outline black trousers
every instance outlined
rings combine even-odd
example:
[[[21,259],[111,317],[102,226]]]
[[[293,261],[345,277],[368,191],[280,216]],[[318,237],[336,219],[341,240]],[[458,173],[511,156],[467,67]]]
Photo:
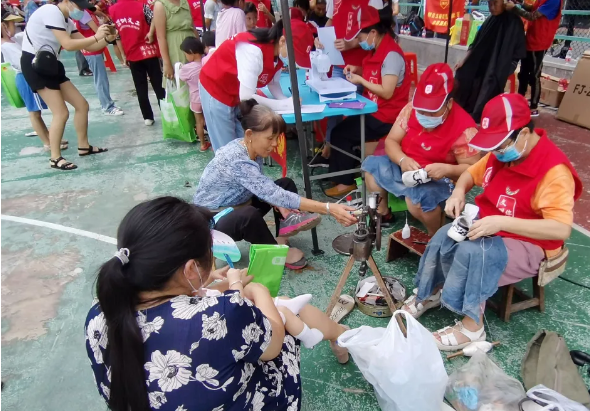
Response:
[[[237,208],[233,211],[219,220],[215,226],[215,229],[228,235],[235,241],[245,240],[253,244],[277,244],[276,240],[270,231],[263,217],[274,207],[254,196],[250,205]],[[289,178],[282,178],[275,181],[276,185],[290,192],[297,193],[297,188],[294,182]],[[277,237],[281,216],[279,212],[273,209],[275,220]]]
[[[525,59],[521,60],[521,68],[518,76],[519,82],[518,93],[524,96],[526,94],[529,84],[531,88],[531,94],[530,109],[537,109],[540,98],[541,86],[540,81],[543,65],[543,60],[546,50],[542,51],[528,51]]]
[[[361,141],[360,130],[360,116],[352,116],[347,118],[336,126],[332,132],[331,139],[331,144],[349,153],[353,154],[353,148],[359,146]],[[365,115],[365,141],[368,142],[379,140],[388,134],[394,124],[391,123],[384,123],[377,119],[371,115]],[[336,172],[354,168],[358,161],[336,150],[331,150],[330,157],[329,172]],[[337,184],[341,184],[350,185],[354,184],[355,174],[350,174],[334,177],[332,177],[332,181]]]
[[[136,90],[139,104],[144,119],[154,120],[154,116],[148,95],[148,77],[158,99],[158,105],[160,100],[165,98],[165,91],[162,85],[162,79],[163,77],[158,57],[156,57],[128,63],[129,65]]]
[[[85,57],[81,52],[82,51],[76,51],[75,56],[79,75],[83,75],[84,72],[86,72],[90,71],[90,69],[87,61]]]

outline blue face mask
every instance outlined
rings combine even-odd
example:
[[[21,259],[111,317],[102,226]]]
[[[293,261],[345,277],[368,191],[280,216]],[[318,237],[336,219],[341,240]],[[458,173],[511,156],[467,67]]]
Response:
[[[288,55],[287,57],[283,57],[279,52],[279,58],[282,62],[284,67],[288,67],[289,65]]]
[[[415,112],[417,121],[418,121],[421,126],[426,129],[433,129],[443,124],[444,120],[444,116],[446,112],[446,110],[445,109],[445,113],[438,117],[434,117],[428,116],[422,114],[417,111]]]
[[[370,51],[375,49],[375,45],[373,41],[373,44],[369,45],[367,39],[368,41],[368,35],[364,42],[363,41],[359,42],[359,46],[364,50],[366,51]]]
[[[516,142],[518,141],[518,137],[514,144],[507,148],[503,153],[493,152],[499,162],[509,163],[515,161],[521,158],[526,148],[528,141],[526,141],[523,150],[519,152],[516,148]]]
[[[77,8],[72,9],[74,10],[70,10],[69,15],[70,18],[77,21],[81,19],[84,15],[84,11],[81,10]]]

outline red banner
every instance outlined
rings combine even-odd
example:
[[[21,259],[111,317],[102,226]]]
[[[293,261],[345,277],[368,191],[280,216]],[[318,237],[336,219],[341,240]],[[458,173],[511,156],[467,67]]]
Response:
[[[451,27],[455,24],[455,20],[463,16],[465,12],[464,8],[465,2],[464,0],[426,0],[425,4],[424,20],[426,29],[439,33],[446,34],[448,30],[448,21],[450,1],[453,1],[452,8]]]
[[[278,163],[282,168],[282,178],[286,177],[287,171],[287,161],[286,140],[285,135],[281,134],[278,138],[278,144],[276,148],[270,153],[270,157]]]

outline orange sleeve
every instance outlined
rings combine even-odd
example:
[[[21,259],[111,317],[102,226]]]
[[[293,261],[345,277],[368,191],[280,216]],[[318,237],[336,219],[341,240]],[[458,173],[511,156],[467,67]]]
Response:
[[[406,133],[408,130],[408,122],[410,118],[413,108],[412,103],[410,102],[406,104],[406,105],[401,111],[395,122],[395,124],[399,125]]]
[[[468,158],[479,154],[479,151],[470,147],[468,144],[478,131],[476,128],[467,128],[456,141],[453,145],[451,150],[454,158],[458,160],[464,158]]]
[[[486,170],[486,166],[490,155],[493,155],[490,153],[488,153],[476,163],[470,166],[467,170],[471,175],[474,181],[475,185],[482,187],[483,182],[483,178]]]
[[[536,213],[540,215],[545,219],[551,219],[569,225],[573,225],[573,211],[574,203],[575,183],[572,175],[568,167],[564,164],[560,164],[550,169],[539,183],[536,190],[531,204]]]

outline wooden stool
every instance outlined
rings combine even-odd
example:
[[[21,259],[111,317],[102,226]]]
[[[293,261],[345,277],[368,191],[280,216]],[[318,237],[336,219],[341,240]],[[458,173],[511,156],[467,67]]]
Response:
[[[511,314],[530,308],[538,307],[539,311],[544,312],[545,308],[544,291],[544,287],[538,286],[538,276],[532,277],[533,287],[533,296],[531,297],[515,286],[517,284],[512,284],[501,287],[497,292],[502,294],[500,303],[499,304],[488,299],[487,305],[498,314],[501,319],[506,322],[509,322]],[[515,297],[521,301],[514,302]]]
[[[426,233],[414,227],[410,227],[411,231],[410,239],[402,239],[402,230],[398,230],[390,235],[388,245],[386,257],[386,263],[402,257],[411,251],[421,256],[424,254],[428,242],[430,238]]]

